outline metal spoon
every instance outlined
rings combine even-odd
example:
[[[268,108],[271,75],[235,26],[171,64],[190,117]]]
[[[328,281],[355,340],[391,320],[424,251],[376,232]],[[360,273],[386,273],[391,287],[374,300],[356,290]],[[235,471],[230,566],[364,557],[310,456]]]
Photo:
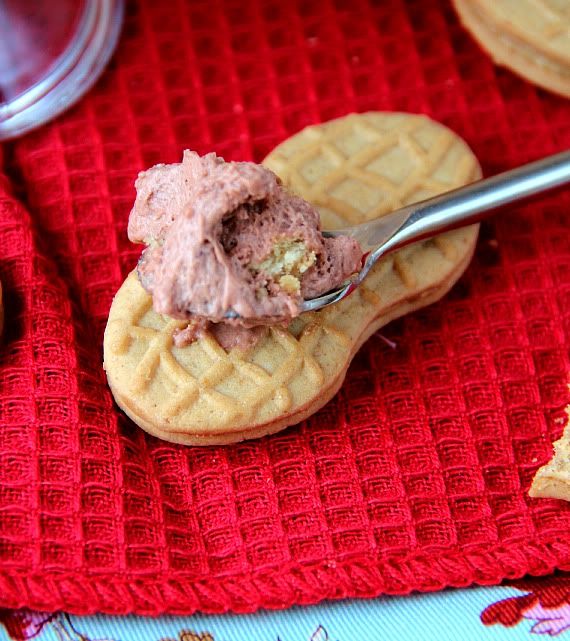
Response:
[[[361,271],[335,289],[315,298],[304,300],[302,304],[302,312],[314,311],[340,301],[357,288],[377,261],[388,253],[412,243],[444,232],[478,222],[497,210],[515,202],[519,202],[570,183],[570,151],[566,151],[474,183],[429,199],[402,208],[372,221],[338,230],[322,232],[325,236],[332,237],[341,235],[354,237],[362,248],[364,261]]]

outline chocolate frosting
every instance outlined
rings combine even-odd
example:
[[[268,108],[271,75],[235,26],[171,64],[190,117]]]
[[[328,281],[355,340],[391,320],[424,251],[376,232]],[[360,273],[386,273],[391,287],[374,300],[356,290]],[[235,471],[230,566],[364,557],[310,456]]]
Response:
[[[275,174],[261,165],[247,162],[226,162],[212,153],[203,157],[185,150],[182,163],[156,166],[140,174],[136,182],[137,196],[129,219],[128,232],[130,240],[147,244],[139,262],[138,273],[143,287],[152,295],[154,308],[157,312],[177,318],[202,320],[246,327],[287,322],[299,314],[302,299],[314,297],[338,285],[360,266],[361,251],[357,242],[347,237],[322,238],[318,211],[304,200],[285,189]],[[291,241],[298,244],[313,263],[298,274],[300,291],[286,291],[272,274],[259,267],[270,255],[276,243]],[[240,316],[229,322],[224,316],[232,311]],[[229,331],[225,328],[219,335],[227,336]]]

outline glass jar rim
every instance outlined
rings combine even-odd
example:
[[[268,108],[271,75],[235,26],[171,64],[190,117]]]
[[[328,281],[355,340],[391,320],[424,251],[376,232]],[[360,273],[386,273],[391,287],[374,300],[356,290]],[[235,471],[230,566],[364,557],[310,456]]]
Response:
[[[68,45],[39,80],[11,101],[0,105],[0,141],[17,137],[43,124],[59,115],[73,104],[89,90],[100,76],[116,47],[121,30],[124,12],[124,0],[88,0],[72,38]]]

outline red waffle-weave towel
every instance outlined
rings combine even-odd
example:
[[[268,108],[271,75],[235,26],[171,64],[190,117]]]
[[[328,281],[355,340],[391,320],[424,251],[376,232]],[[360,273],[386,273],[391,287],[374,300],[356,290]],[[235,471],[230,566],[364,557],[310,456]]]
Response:
[[[453,128],[471,144],[489,174],[570,146],[570,103],[538,90],[492,64],[459,25],[447,1],[427,0],[289,2],[236,0],[200,0],[163,3],[142,0],[129,5],[122,40],[109,70],[88,97],[57,121],[4,148],[0,198],[0,274],[6,290],[6,334],[0,349],[0,606],[54,610],[146,613],[245,610],[312,603],[322,599],[439,589],[570,569],[570,508],[561,502],[529,499],[526,492],[534,472],[551,456],[551,441],[560,435],[568,393],[570,333],[570,259],[569,198],[561,195],[503,215],[484,226],[475,260],[463,279],[442,302],[385,328],[396,349],[374,336],[359,352],[336,399],[305,423],[275,436],[241,445],[202,449],[171,446],[145,435],[115,408],[101,366],[102,333],[112,297],[141,251],[127,242],[126,227],[137,172],[155,163],[179,161],[183,148],[217,152],[229,159],[260,159],[277,143],[304,126],[353,111],[392,110],[424,112]]]

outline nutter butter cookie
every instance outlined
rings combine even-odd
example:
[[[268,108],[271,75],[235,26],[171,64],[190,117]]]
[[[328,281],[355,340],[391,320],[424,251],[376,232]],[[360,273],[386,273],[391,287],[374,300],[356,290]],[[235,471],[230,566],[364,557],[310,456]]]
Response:
[[[371,334],[391,320],[437,300],[446,293],[468,265],[475,247],[478,226],[469,226],[405,248],[379,262],[356,291],[338,304],[294,318],[287,326],[270,323],[248,348],[225,348],[211,327],[205,328],[191,343],[179,347],[175,337],[188,326],[188,320],[158,313],[136,272],[131,273],[114,297],[104,338],[104,362],[109,384],[120,407],[142,428],[164,440],[195,445],[223,444],[266,435],[303,420],[324,405],[339,390],[353,355]],[[478,161],[465,143],[447,128],[423,116],[388,113],[372,113],[349,116],[306,129],[279,145],[263,163],[280,177],[284,186],[319,209],[324,228],[337,228],[375,218],[398,207],[457,187],[481,177]]]
[[[491,56],[497,64],[507,67],[529,81],[551,91],[570,98],[570,2],[566,0],[452,0],[462,22],[480,44]]]

